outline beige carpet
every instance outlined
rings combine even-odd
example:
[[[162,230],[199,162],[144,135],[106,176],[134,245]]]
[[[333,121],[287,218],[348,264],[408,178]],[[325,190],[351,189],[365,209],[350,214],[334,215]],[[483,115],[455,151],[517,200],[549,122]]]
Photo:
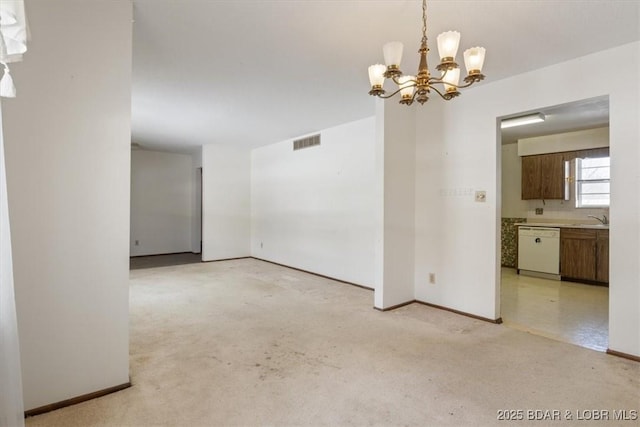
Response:
[[[416,304],[386,313],[373,310],[373,292],[259,261],[249,259],[131,271],[131,364],[132,388],[95,400],[28,419],[27,426],[185,426],[386,425],[390,426],[479,425],[508,425],[512,423],[496,419],[499,410],[526,410],[561,410],[563,421],[568,410],[577,425],[586,423],[574,419],[586,410],[640,410],[640,364],[601,353]],[[611,422],[616,425],[637,425],[637,422]],[[531,421],[532,425],[547,425],[552,423]]]

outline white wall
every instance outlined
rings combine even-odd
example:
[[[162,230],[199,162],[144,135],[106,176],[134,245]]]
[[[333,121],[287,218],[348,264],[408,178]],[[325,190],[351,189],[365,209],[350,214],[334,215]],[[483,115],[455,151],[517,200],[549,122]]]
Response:
[[[496,319],[495,306],[496,235],[499,223],[496,213],[497,166],[496,161],[496,119],[486,120],[481,112],[453,114],[452,108],[469,105],[473,91],[467,91],[453,101],[445,103],[437,97],[417,111],[416,184],[416,206],[415,295],[418,300],[447,307],[491,319]],[[475,191],[486,191],[486,203],[475,202]],[[435,274],[435,284],[429,283],[429,274]],[[483,132],[492,134],[490,141],[482,137]]]
[[[499,316],[499,239],[500,155],[501,151],[496,141],[498,117],[598,96],[610,95],[610,136],[612,172],[612,187],[610,241],[610,296],[609,347],[613,350],[640,356],[640,222],[640,177],[638,173],[640,129],[637,120],[640,115],[640,89],[637,77],[639,72],[640,43],[633,43],[467,90],[461,97],[443,106],[441,118],[430,115],[428,108],[419,112],[417,169],[428,171],[416,180],[416,226],[419,230],[416,248],[416,295],[420,299],[493,319]],[[470,196],[436,198],[439,187],[483,188],[488,191],[486,204],[473,203]],[[441,280],[437,286],[429,286],[420,280],[431,268],[439,269]],[[616,79],[610,79],[609,72],[602,64],[620,63]],[[441,220],[442,234],[437,233],[431,224]],[[579,79],[557,77],[579,75]]]
[[[202,151],[203,181],[203,248],[202,261],[209,261],[250,256],[251,225],[250,220],[251,198],[250,178],[251,174],[251,158],[249,150],[226,146],[210,145],[204,145]]]
[[[188,252],[192,251],[192,230],[194,219],[194,177],[193,160],[191,155],[145,150],[132,150],[131,155],[131,212],[130,255],[134,256]]]
[[[2,128],[2,111],[0,107],[0,379],[0,426],[24,426],[24,408],[18,329],[16,311],[10,228],[8,209],[4,144]]]
[[[192,155],[192,167],[193,189],[192,204],[193,208],[192,225],[192,230],[191,234],[192,238],[191,249],[193,253],[201,253],[202,227],[202,147],[199,147]]]
[[[375,118],[368,118],[321,131],[321,145],[296,151],[292,149],[292,139],[253,150],[251,186],[252,200],[252,231],[251,254],[256,257],[317,273],[369,287],[373,287],[375,229],[373,216],[375,191],[373,187],[375,146],[374,141]]]
[[[20,340],[25,409],[30,409],[129,382],[129,359],[128,270],[132,27],[132,6],[130,2],[103,0],[84,2],[69,0],[30,0],[27,5],[32,38],[28,58],[11,68],[20,94],[15,100],[2,101],[17,313]]]
[[[529,138],[520,139],[517,143],[519,156],[524,156],[549,153],[563,152],[605,147],[609,146],[609,127],[602,127],[598,128],[572,132],[568,132]]]
[[[414,191],[415,187],[416,117],[415,108],[399,104],[396,99],[385,100],[376,100],[376,120],[384,125],[376,130],[384,136],[377,135],[376,142],[379,146],[376,151],[376,176],[382,176],[383,193],[382,202],[376,207],[382,210],[382,221],[377,225],[381,234],[378,262],[382,263],[376,278],[374,304],[376,308],[385,309],[414,300],[414,259],[415,237],[414,221],[415,215]]]
[[[502,145],[501,150],[501,163],[502,171],[501,175],[502,193],[502,212],[501,216],[505,218],[526,218],[529,210],[529,205],[528,201],[522,200],[521,187],[522,162],[518,154],[518,144],[516,143]]]

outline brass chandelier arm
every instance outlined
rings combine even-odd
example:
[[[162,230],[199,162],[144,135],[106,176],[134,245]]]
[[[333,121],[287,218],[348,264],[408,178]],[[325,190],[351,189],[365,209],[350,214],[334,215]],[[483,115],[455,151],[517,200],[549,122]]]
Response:
[[[446,94],[443,94],[434,86],[429,87],[432,89],[440,95],[444,100],[448,100],[452,98],[451,96],[446,96]]]
[[[472,81],[466,84],[462,85],[458,85],[446,82],[440,78],[430,78],[429,83],[430,87],[434,84],[446,84],[455,88],[460,89],[466,88],[472,85],[476,81]]]
[[[388,95],[378,94],[379,95],[375,95],[379,97],[379,98],[386,99],[390,98],[399,93],[402,89],[400,87],[399,89],[392,93]]]
[[[396,76],[391,77],[391,79],[395,84],[399,86],[403,85],[407,85],[407,83],[413,83],[415,87],[418,83],[417,79],[412,79],[408,80],[404,83],[402,83],[398,81]],[[410,86],[405,86],[408,87]],[[401,75],[400,77],[402,77]]]
[[[413,94],[411,100],[414,101],[420,89],[425,89],[429,91],[432,89],[439,94],[442,99],[449,100],[456,96],[446,92],[444,94],[434,85],[439,84],[445,85],[459,89],[467,88],[477,81],[473,80],[463,85],[458,85],[446,82],[442,78],[430,77],[425,84],[420,84],[418,79],[411,79],[401,84],[395,76],[390,78],[399,88],[388,95],[380,94],[375,95],[383,99],[387,99],[392,97],[399,93],[402,89],[412,87],[417,89]],[[404,85],[404,87],[399,86]]]
[[[464,88],[466,88],[470,86],[474,83],[475,83],[475,79],[474,81],[470,81],[470,82],[464,85],[450,85],[452,86],[459,89]]]

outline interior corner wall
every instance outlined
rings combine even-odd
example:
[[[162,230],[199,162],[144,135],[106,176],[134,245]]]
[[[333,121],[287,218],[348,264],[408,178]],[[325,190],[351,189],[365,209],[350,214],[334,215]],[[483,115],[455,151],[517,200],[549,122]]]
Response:
[[[382,209],[382,221],[378,223],[378,234],[381,238],[378,244],[382,252],[377,261],[383,263],[377,273],[382,276],[376,277],[374,304],[375,308],[384,309],[415,300],[414,283],[415,221],[415,190],[416,176],[415,172],[416,136],[416,109],[399,104],[395,99],[385,101],[377,100],[376,111],[376,120],[384,125],[378,127],[376,131],[384,133],[376,136],[376,144],[380,145],[376,151],[376,173],[383,187],[382,200],[377,209]]]
[[[131,108],[132,6],[130,2],[57,0],[30,0],[27,5],[32,40],[23,62],[11,66],[18,93],[18,98],[3,101],[3,121],[17,314],[20,343],[25,410],[31,409],[129,382],[129,341],[128,284]]]
[[[192,252],[192,231],[194,211],[194,175],[192,155],[145,150],[133,150],[131,154],[131,211],[130,256]]]
[[[416,177],[416,227],[429,233],[418,233],[416,248],[416,278],[422,278],[432,270],[439,279],[434,287],[416,279],[416,294],[419,299],[489,318],[500,316],[499,297],[499,201],[501,173],[499,158],[497,118],[520,112],[608,95],[610,104],[610,145],[612,172],[611,180],[610,271],[609,304],[609,349],[640,357],[640,222],[640,177],[638,173],[640,129],[636,121],[640,114],[639,58],[640,42],[635,42],[506,79],[487,83],[464,92],[461,97],[443,107],[441,124],[437,125],[426,110],[420,111],[418,121],[424,128],[418,131],[419,154],[417,158],[417,170],[433,169]],[[475,203],[473,197],[474,190],[487,190],[486,203]],[[604,64],[619,63],[617,77],[612,80]],[[442,232],[435,232],[436,223]],[[580,79],[570,78],[580,74]]]
[[[192,152],[192,178],[193,182],[192,187],[193,188],[192,203],[193,214],[192,216],[191,249],[192,253],[201,253],[202,249],[201,244],[202,246],[202,147],[199,147]]]
[[[373,288],[375,226],[373,217],[376,191],[373,185],[375,153],[374,135],[375,121],[372,117],[321,130],[321,145],[294,151],[291,139],[252,150],[252,234],[251,255],[259,258]]]
[[[416,232],[415,291],[417,300],[453,309],[495,320],[495,278],[496,182],[491,180],[497,176],[496,118],[487,121],[481,115],[454,113],[452,108],[469,105],[472,91],[467,91],[458,99],[444,104],[437,98],[426,108],[418,110],[417,126],[416,185]],[[475,202],[475,191],[486,191],[486,203]],[[477,135],[480,130],[492,134],[491,140],[480,140]],[[430,277],[436,279],[431,284]]]
[[[514,142],[510,144],[501,145],[501,168],[502,172],[500,176],[502,189],[501,193],[502,197],[502,202],[501,217],[508,218],[526,218],[528,213],[528,202],[521,199],[521,177],[522,161],[520,156],[518,156],[518,144]]]
[[[2,110],[0,104],[0,379],[0,426],[24,427],[24,406],[18,328],[16,311],[10,226],[8,208],[4,146],[2,126]]]
[[[251,225],[250,220],[251,198],[250,180],[251,172],[251,158],[250,151],[246,149],[217,145],[206,145],[202,147],[203,189],[203,215],[202,232],[203,244],[202,261],[209,261],[245,257],[250,256]]]

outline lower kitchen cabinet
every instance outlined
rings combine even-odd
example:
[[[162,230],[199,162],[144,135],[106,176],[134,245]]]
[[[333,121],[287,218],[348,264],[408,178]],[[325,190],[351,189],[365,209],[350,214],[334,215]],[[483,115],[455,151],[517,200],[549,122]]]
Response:
[[[596,265],[596,281],[607,283],[609,282],[609,230],[596,230],[596,245],[597,247],[596,252],[597,256]]]
[[[572,279],[608,283],[608,230],[564,228],[561,230],[560,249],[560,273],[563,279]]]
[[[567,229],[565,228],[561,230],[560,250],[560,260],[561,276],[564,278],[582,279],[592,281],[596,281],[596,237],[595,230],[573,229]]]

